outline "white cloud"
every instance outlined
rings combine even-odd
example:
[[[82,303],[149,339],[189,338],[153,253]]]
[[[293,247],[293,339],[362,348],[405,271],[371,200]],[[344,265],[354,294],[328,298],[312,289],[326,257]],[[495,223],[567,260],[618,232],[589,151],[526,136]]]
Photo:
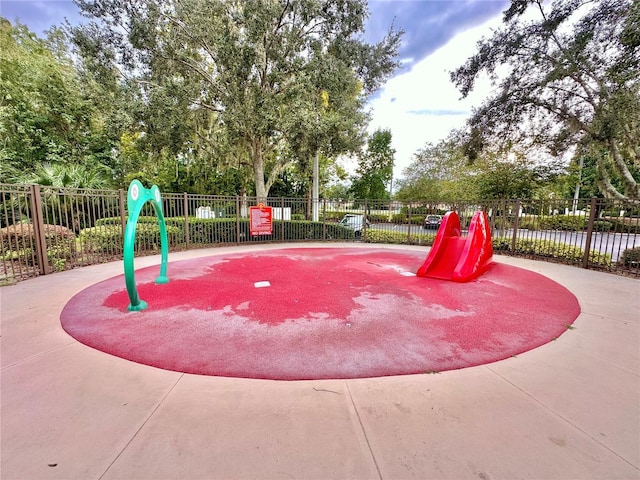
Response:
[[[449,78],[449,72],[457,68],[476,52],[476,44],[483,36],[487,37],[501,24],[501,16],[498,15],[484,24],[459,34],[438,50],[418,63],[408,72],[397,76],[389,80],[369,106],[372,111],[371,132],[378,128],[389,128],[392,132],[393,147],[396,149],[394,177],[399,177],[405,167],[410,164],[414,153],[428,142],[436,143],[447,136],[452,129],[461,128],[470,115],[472,106],[479,106],[491,89],[488,79],[477,82],[474,90],[468,98],[460,100],[461,95]]]

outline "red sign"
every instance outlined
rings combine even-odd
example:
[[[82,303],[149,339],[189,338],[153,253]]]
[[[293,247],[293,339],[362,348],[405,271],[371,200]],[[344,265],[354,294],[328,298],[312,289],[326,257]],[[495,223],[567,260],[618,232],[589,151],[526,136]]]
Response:
[[[250,228],[251,236],[266,235],[272,235],[272,208],[268,206],[264,206],[262,203],[257,206],[252,206],[249,208],[250,212]]]

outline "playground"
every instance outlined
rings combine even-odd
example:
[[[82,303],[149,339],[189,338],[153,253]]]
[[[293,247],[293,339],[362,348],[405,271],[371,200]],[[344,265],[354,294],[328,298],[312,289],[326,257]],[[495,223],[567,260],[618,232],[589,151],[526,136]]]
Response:
[[[74,296],[61,312],[61,324],[65,331],[82,343],[112,355],[151,366],[191,374],[276,380],[343,379],[438,372],[490,363],[516,355],[556,339],[569,328],[581,310],[575,296],[559,284],[526,270],[494,263],[490,229],[486,212],[475,212],[467,234],[463,236],[457,211],[447,212],[424,262],[419,255],[376,249],[284,249],[179,262],[172,266],[173,281],[169,282],[167,237],[160,193],[157,186],[147,189],[135,179],[128,188],[128,218],[124,240],[124,274],[94,285]],[[140,291],[153,305],[140,297],[134,264],[134,244],[139,214],[147,201],[154,206],[163,243],[159,276],[146,268]],[[271,233],[271,207],[252,207],[252,231]]]
[[[140,295],[150,304],[145,311],[127,312],[121,261],[40,277],[2,289],[2,466],[3,478],[512,478],[637,478],[640,471],[638,377],[640,325],[637,280],[560,265],[496,256],[494,265],[475,281],[464,283],[402,275],[423,261],[426,251],[419,247],[380,247],[311,243],[298,248],[269,245],[196,250],[172,254],[168,267],[169,284],[155,285],[161,256],[136,258]],[[373,319],[409,318],[411,312],[428,312],[424,305],[434,298],[417,296],[418,282],[444,303],[441,318],[427,321],[445,323],[453,311],[464,319],[471,303],[454,305],[456,288],[473,288],[481,299],[494,288],[509,289],[510,285],[498,285],[506,272],[524,275],[513,289],[524,296],[539,283],[554,287],[544,304],[524,306],[513,293],[497,295],[489,304],[499,320],[509,306],[521,308],[528,318],[547,317],[540,309],[551,307],[557,294],[560,304],[578,302],[577,317],[542,340],[517,347],[520,353],[504,352],[497,358],[443,368],[403,375],[395,371],[331,379],[308,375],[312,380],[280,381],[186,373],[166,365],[157,368],[89,347],[63,330],[64,312],[102,283],[117,282],[116,290],[105,289],[102,307],[117,316],[141,319],[169,306],[153,292],[199,278],[216,283],[215,268],[248,262],[232,279],[248,281],[243,294],[262,295],[265,322],[251,321],[255,312],[231,301],[230,318],[243,317],[255,331],[274,332],[299,322],[276,317],[295,292],[277,292],[287,268],[291,268],[309,297],[323,280],[340,283],[344,300],[366,299],[354,307],[371,306]],[[304,318],[307,328],[328,324],[337,332],[354,337],[366,326],[349,321],[348,305],[324,304],[331,317],[310,315],[321,303],[321,294],[299,308],[295,321]],[[224,310],[226,306],[202,304],[202,288],[182,288],[177,294],[193,311]],[[412,307],[381,310],[381,299],[391,299],[411,283]],[[148,352],[168,347],[154,338],[129,338],[130,343]],[[294,260],[313,255],[321,264],[347,246],[322,276],[317,266]],[[383,270],[393,279],[394,286],[369,281]],[[467,331],[467,343],[481,342],[482,331]],[[274,338],[270,349],[284,351],[291,347]],[[84,317],[100,319],[101,311],[87,309]],[[416,332],[400,329],[398,338],[403,341]],[[518,335],[504,335],[507,343],[522,342]],[[439,334],[453,345],[451,334],[443,327]],[[297,366],[314,358],[282,363]],[[457,349],[451,357],[464,357],[465,349]],[[241,341],[230,331],[229,342]],[[321,366],[332,366],[326,356]],[[257,351],[254,364],[265,352]],[[271,286],[256,287],[263,280]]]
[[[140,312],[128,312],[124,278],[120,275],[91,286],[72,298],[61,313],[62,327],[80,342],[119,357],[165,369],[194,374],[282,380],[321,379],[340,379],[437,372],[488,363],[520,354],[559,337],[570,328],[580,310],[576,297],[563,287],[541,275],[516,267],[496,263],[474,282],[458,283],[414,275],[425,254],[377,248],[290,248],[221,255],[169,263],[169,283],[155,285],[158,268],[147,268],[138,272],[139,293],[150,307]]]

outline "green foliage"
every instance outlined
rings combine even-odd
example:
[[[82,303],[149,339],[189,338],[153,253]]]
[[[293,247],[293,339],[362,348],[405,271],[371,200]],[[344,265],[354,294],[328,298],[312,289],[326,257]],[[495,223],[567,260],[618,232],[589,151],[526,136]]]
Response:
[[[515,250],[512,250],[512,238],[504,237],[494,237],[492,241],[494,252],[498,253],[503,252],[509,252],[510,254],[541,257],[566,261],[567,263],[580,264],[584,256],[584,250],[578,247],[559,242],[548,240],[524,239],[520,238],[516,239]],[[589,257],[589,264],[600,267],[611,267],[611,255],[590,250]]]
[[[541,216],[537,218],[538,229],[544,230],[582,231],[586,229],[588,220],[586,216],[572,215],[552,215],[548,216]]]
[[[634,247],[636,248],[625,249],[620,257],[619,264],[623,265],[627,267],[636,267],[640,266],[640,247]]]
[[[367,243],[376,243],[399,244],[418,245],[431,246],[435,238],[435,234],[412,233],[409,235],[406,233],[402,233],[385,230],[376,230],[368,229],[364,238]]]
[[[428,143],[414,154],[414,159],[410,165],[403,170],[403,177],[398,182],[399,187],[395,197],[400,200],[411,201],[424,201],[436,204],[443,201],[452,201],[476,198],[475,185],[472,181],[468,181],[468,166],[461,148],[457,132],[452,132],[449,137],[435,144]]]
[[[392,135],[390,130],[381,130],[379,129],[369,136],[367,144],[367,151],[361,154],[359,161],[359,165],[356,171],[356,176],[353,178],[351,190],[356,199],[389,199],[388,185],[392,178],[394,161],[395,150],[391,147]]]
[[[263,241],[346,240],[355,238],[353,230],[337,224],[306,221],[273,221],[273,234],[251,237],[249,219],[241,219],[237,222],[235,218],[205,219],[189,217],[188,227],[190,245],[207,246],[211,245],[235,243],[252,239]],[[79,236],[87,251],[99,253],[120,254],[123,247],[123,236],[119,217],[102,218],[96,222],[96,227],[84,229]],[[156,217],[142,216],[137,221],[135,251],[159,250],[160,245],[160,236]],[[170,246],[182,245],[185,241],[185,219],[181,217],[165,218]]]
[[[522,163],[499,161],[490,161],[482,165],[478,161],[474,166],[479,170],[474,180],[479,198],[484,199],[510,199],[517,198],[524,199],[531,198],[538,182],[536,172]]]
[[[584,216],[575,215],[552,215],[550,216],[527,216],[521,217],[518,221],[518,228],[530,230],[551,230],[574,231],[586,231],[588,227],[588,218]],[[612,230],[614,226],[613,222],[602,220],[595,220],[593,226],[593,231],[606,232]],[[513,220],[511,220],[509,225],[513,225]]]
[[[607,222],[611,224],[611,229],[618,233],[623,233],[636,234],[640,233],[640,219],[636,218],[624,218],[608,217]]]
[[[156,174],[166,182],[175,182],[192,169],[194,181],[210,172],[217,176],[230,169],[252,173],[254,194],[263,199],[286,164],[295,160],[305,164],[318,150],[330,156],[352,149],[365,120],[364,99],[384,82],[397,66],[395,58],[402,33],[391,30],[379,44],[369,45],[360,40],[368,10],[365,0],[346,0],[337,4],[318,0],[228,2],[223,0],[186,0],[170,3],[160,0],[132,3],[128,0],[113,0],[105,4],[87,0],[76,0],[81,12],[95,21],[73,29],[74,40],[84,58],[92,58],[91,67],[98,76],[108,76],[109,70],[117,67],[141,87],[140,97],[147,102],[142,109],[149,147],[155,145],[159,147],[149,159],[159,167]],[[239,183],[240,188],[250,190],[244,177]],[[304,164],[300,172],[308,172]]]
[[[5,164],[0,172],[2,182],[39,181],[47,164],[57,168],[66,168],[70,178],[84,177],[84,181],[75,181],[77,185],[90,186],[98,175],[102,186],[107,185],[111,178],[110,171],[103,175],[104,169],[110,170],[109,161],[113,144],[105,139],[104,125],[94,103],[87,93],[87,86],[74,66],[67,51],[62,33],[58,30],[53,31],[48,41],[39,39],[23,25],[12,26],[8,21],[0,17],[0,135],[3,139],[0,149],[0,162]]]
[[[13,225],[0,229],[0,236],[2,240],[1,251],[5,252],[3,257],[4,261],[22,261],[27,265],[32,266],[35,256],[35,250],[36,241],[32,224],[27,223]],[[44,224],[43,228],[48,262],[56,272],[65,269],[67,261],[74,259],[76,255],[76,237],[73,231],[61,226]]]
[[[640,3],[636,0],[595,1],[571,0],[545,2],[537,1],[514,1],[505,13],[503,27],[494,31],[492,36],[478,42],[478,52],[450,75],[464,97],[472,91],[478,79],[487,74],[494,83],[493,93],[469,120],[465,151],[472,162],[486,148],[512,150],[515,144],[524,151],[538,150],[539,154],[561,155],[575,147],[578,158],[588,156],[595,160],[597,186],[605,197],[624,199],[640,199],[639,143],[640,138],[640,50],[635,32],[640,24]]]
[[[470,163],[465,155],[465,139],[464,132],[452,131],[448,138],[435,145],[428,143],[414,155],[414,160],[403,172],[404,177],[398,183],[400,187],[395,197],[400,200],[430,202],[434,209],[439,204],[457,202],[461,200],[474,201],[493,199],[533,198],[541,192],[547,190],[554,191],[554,185],[565,169],[564,165],[554,162],[547,165],[534,165],[523,154],[519,154],[516,149],[511,149],[508,154],[498,151],[491,151],[487,148],[474,154],[474,161]]]
[[[594,231],[602,232],[606,232],[610,231],[613,227],[613,223],[612,222],[604,221],[594,221],[593,228]]]
[[[120,254],[123,252],[124,238],[123,232],[120,225],[113,225],[105,224],[100,226],[92,227],[84,229],[80,232],[79,239],[85,251],[93,253]],[[136,251],[152,250],[155,251],[160,251],[160,232],[156,221],[155,224],[143,222],[137,225],[134,247]],[[167,233],[170,246],[184,243],[184,229],[174,226],[167,225]]]

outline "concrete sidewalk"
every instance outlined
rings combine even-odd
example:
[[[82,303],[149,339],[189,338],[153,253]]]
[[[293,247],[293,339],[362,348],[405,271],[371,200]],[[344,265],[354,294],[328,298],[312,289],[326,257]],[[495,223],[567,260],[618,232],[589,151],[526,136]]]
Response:
[[[582,310],[573,328],[551,343],[508,360],[477,367],[434,374],[365,379],[285,382],[198,376],[156,369],[110,356],[79,343],[60,328],[59,314],[70,297],[92,284],[122,273],[121,261],[43,276],[0,289],[1,337],[1,479],[370,479],[640,479],[640,281],[566,266],[498,256],[494,260],[536,271],[564,285],[578,297]],[[280,244],[187,251],[170,254],[170,261],[261,248],[283,248]],[[158,256],[136,259],[136,268],[160,263]],[[337,246],[333,244],[303,244],[307,247]]]

